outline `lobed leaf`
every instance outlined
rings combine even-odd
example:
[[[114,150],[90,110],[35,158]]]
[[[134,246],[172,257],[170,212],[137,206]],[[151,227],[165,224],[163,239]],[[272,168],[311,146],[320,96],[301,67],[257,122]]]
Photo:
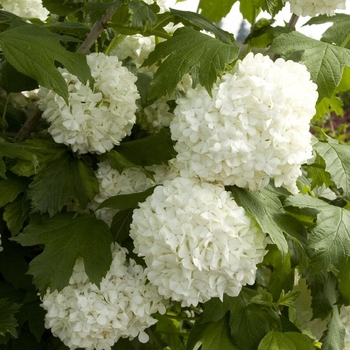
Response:
[[[10,173],[7,174],[7,179],[4,179],[0,180],[0,194],[1,192],[0,201],[0,208],[4,206],[8,203],[12,202],[16,199],[18,195],[26,190],[28,185],[28,180],[25,178],[21,178]]]
[[[160,132],[147,137],[131,141],[126,142],[122,142],[115,150],[132,163],[144,166],[150,166],[156,164],[160,165],[165,164],[171,159],[175,157],[176,153],[173,147],[173,143],[168,132],[162,129]]]
[[[345,329],[343,324],[340,318],[337,306],[333,306],[333,314],[330,322],[328,326],[328,331],[326,337],[321,339],[322,343],[322,350],[345,350],[344,345]]]
[[[217,2],[214,0],[200,0],[199,5],[200,10],[201,8],[201,13],[202,15],[216,23],[220,22],[222,18],[226,17],[227,15],[230,11],[233,5],[237,0],[224,0],[220,2],[220,6],[217,6]]]
[[[299,194],[294,196],[289,197],[286,201],[286,205],[295,206],[301,208],[314,208],[319,210],[316,225],[310,231],[308,243],[308,250],[311,261],[311,265],[314,272],[327,271],[334,267],[340,271],[350,252],[350,211],[342,208],[331,205],[319,199],[304,195]]]
[[[273,330],[266,335],[259,345],[258,350],[275,350],[279,349],[288,350],[296,350],[300,349],[307,350],[313,350],[314,348],[311,343],[307,336],[303,334],[295,332],[286,332],[284,333]]]
[[[350,146],[348,145],[339,144],[338,141],[326,135],[327,142],[323,141],[318,141],[313,144],[314,148],[320,156],[324,159],[325,163],[325,169],[330,175],[330,179],[335,183],[338,188],[342,188],[344,195],[350,198]]]
[[[63,289],[68,283],[72,273],[75,263],[78,258],[84,258],[85,271],[92,283],[99,285],[102,278],[106,273],[110,266],[112,259],[110,247],[112,242],[112,237],[107,225],[104,222],[86,214],[76,217],[74,213],[63,213],[50,218],[44,217],[41,223],[31,223],[26,227],[22,233],[13,239],[14,240],[24,246],[31,246],[41,244],[45,245],[44,251],[33,259],[30,263],[28,273],[33,275],[33,281],[37,288],[44,294],[49,287],[51,291]]]
[[[88,203],[98,192],[98,181],[95,176],[93,169],[86,165],[83,161],[76,158],[68,152],[58,159],[47,164],[39,173],[31,184],[27,193],[29,198],[32,202],[33,212],[48,212],[50,216],[60,211],[62,207],[72,200],[82,209],[85,209]]]
[[[211,94],[211,89],[217,78],[218,74],[224,72],[226,65],[229,64],[238,57],[239,49],[237,46],[225,44],[220,41],[205,34],[198,32],[192,28],[188,27],[184,27],[176,30],[172,38],[157,45],[155,49],[144,62],[143,66],[150,66],[160,60],[165,60],[158,69],[149,85],[149,94],[148,98],[158,98],[166,94],[171,95],[182,78],[184,74],[189,73],[193,75],[195,81],[197,74],[200,85],[204,86]]]
[[[285,228],[282,229],[278,214],[284,212],[282,205],[277,195],[271,191],[264,189],[260,191],[253,192],[253,193],[247,190],[236,187],[230,187],[230,190],[237,204],[243,207],[257,221],[263,232],[269,234],[273,243],[275,243],[284,257],[288,251],[288,245],[283,231]]]
[[[293,32],[286,34],[282,34],[275,39],[270,47],[270,51],[281,56],[287,60],[297,53],[300,53],[299,62],[306,66],[311,75],[311,79],[318,85],[319,101],[326,97],[331,97],[341,81],[344,67],[350,66],[350,51],[344,48],[310,38],[298,32]]]
[[[18,324],[16,319],[14,316],[18,311],[20,307],[20,305],[3,298],[1,298],[0,301],[0,335],[4,336],[6,333],[10,333],[13,337],[17,338],[17,333],[16,328]]]
[[[77,39],[64,37],[55,34],[44,28],[34,25],[22,25],[10,29],[4,32],[0,33],[0,44],[3,52],[8,62],[21,73],[35,79],[41,85],[53,90],[68,102],[68,88],[66,83],[60,72],[56,69],[55,61],[60,62],[68,71],[76,76],[85,84],[89,81],[92,83],[93,79],[91,75],[89,66],[87,64],[85,55],[68,51],[59,43],[62,41],[71,41]]]

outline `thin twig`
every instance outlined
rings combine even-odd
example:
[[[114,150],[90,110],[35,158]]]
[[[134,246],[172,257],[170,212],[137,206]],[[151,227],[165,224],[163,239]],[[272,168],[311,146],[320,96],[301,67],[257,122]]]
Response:
[[[288,24],[288,28],[292,30],[295,30],[295,27],[297,22],[299,18],[299,16],[298,16],[293,13],[290,20]]]
[[[102,32],[103,30],[107,28],[107,24],[116,11],[118,7],[113,7],[109,9],[108,9],[104,16],[99,20],[95,23],[92,29],[89,34],[81,45],[77,50],[77,53],[80,53],[87,54],[92,46],[93,46],[96,40]]]
[[[32,115],[30,115],[15,137],[15,141],[17,142],[21,142],[25,140],[31,133],[35,127],[35,126],[40,119],[43,112],[37,109]]]

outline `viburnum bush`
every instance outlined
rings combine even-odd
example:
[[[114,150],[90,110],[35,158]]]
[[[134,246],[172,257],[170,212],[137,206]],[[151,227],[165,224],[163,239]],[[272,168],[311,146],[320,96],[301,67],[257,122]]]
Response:
[[[244,42],[237,42],[234,35],[219,26],[237,0],[199,0],[197,13],[175,9],[175,0],[65,0],[0,0],[0,318],[0,349],[175,350],[350,350],[350,143],[343,126],[334,126],[332,116],[344,114],[342,97],[350,92],[350,15],[337,12],[346,8],[344,0],[239,0],[239,11],[251,25]],[[329,24],[319,41],[295,30],[298,21],[310,26]],[[275,17],[283,9],[291,10],[283,25],[276,24]]]

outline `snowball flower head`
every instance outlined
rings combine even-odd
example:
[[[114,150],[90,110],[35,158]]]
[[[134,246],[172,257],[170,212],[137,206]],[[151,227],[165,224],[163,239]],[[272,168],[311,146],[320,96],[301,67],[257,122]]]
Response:
[[[134,243],[134,252],[143,257],[147,266],[147,276],[151,283],[158,287],[158,292],[165,297],[181,302],[182,306],[196,305],[200,302],[204,302],[213,297],[223,298],[224,292],[230,296],[237,296],[240,292],[243,285],[255,283],[256,265],[261,262],[265,253],[265,236],[258,227],[254,220],[247,216],[243,208],[238,206],[222,186],[202,182],[194,178],[182,178],[178,177],[172,180],[166,181],[163,186],[156,187],[153,194],[147,198],[145,202],[139,204],[139,208],[134,210],[130,233]]]
[[[342,305],[340,309],[340,318],[345,328],[344,348],[344,350],[350,350],[350,306],[348,306]]]
[[[113,259],[110,269],[102,280],[99,288],[91,282],[85,272],[83,260],[77,260],[68,286],[59,292],[55,291],[50,294],[49,290],[42,299],[42,307],[46,310],[45,327],[50,328],[53,334],[58,337],[71,349],[83,348],[89,350],[97,349],[102,350],[110,350],[113,345],[120,337],[132,339],[138,336],[141,342],[148,342],[148,335],[143,331],[157,322],[151,315],[157,312],[165,313],[165,305],[162,298],[157,292],[156,288],[148,283],[143,268],[131,259],[127,264],[126,259],[127,250],[116,244],[112,245]]]
[[[144,36],[140,34],[136,34],[128,36],[112,51],[112,55],[116,55],[120,60],[124,60],[128,57],[132,58],[138,69],[142,65],[144,61],[148,56],[155,48],[155,36]]]
[[[11,0],[0,0],[0,4],[6,12],[10,12],[20,17],[27,18],[37,18],[41,20],[41,21],[45,21],[49,15],[49,11],[45,8],[44,8],[41,0],[19,0],[15,1]]]
[[[56,142],[70,145],[74,151],[81,153],[103,153],[110,150],[122,140],[125,136],[130,134],[136,119],[135,113],[137,108],[136,101],[139,97],[135,83],[137,78],[123,66],[117,57],[107,56],[101,53],[94,53],[87,56],[87,63],[91,69],[91,73],[96,82],[92,90],[88,84],[81,83],[76,76],[72,75],[65,69],[59,69],[67,83],[69,94],[69,105],[66,104],[63,98],[54,92],[43,87],[39,91],[40,100],[38,106],[43,112],[42,116],[51,124],[48,130]]]
[[[290,4],[291,12],[298,16],[310,16],[312,17],[321,14],[325,14],[331,16],[335,14],[335,10],[340,9],[346,9],[346,0],[289,0],[288,1]],[[286,2],[286,0],[283,1]]]
[[[270,179],[274,179],[276,187],[283,186],[292,192],[297,193],[296,180],[301,174],[300,166],[312,157],[311,135],[309,131],[309,123],[315,112],[315,106],[317,99],[316,85],[310,80],[310,75],[304,66],[295,62],[278,59],[274,62],[268,57],[260,54],[254,56],[251,52],[242,61],[237,63],[234,70],[226,74],[217,82],[212,91],[212,98],[202,86],[187,90],[186,98],[179,98],[174,112],[175,116],[170,125],[172,139],[176,141],[177,161],[182,176],[186,177],[195,175],[206,181],[218,181],[226,185],[234,185],[254,191],[267,185]]]

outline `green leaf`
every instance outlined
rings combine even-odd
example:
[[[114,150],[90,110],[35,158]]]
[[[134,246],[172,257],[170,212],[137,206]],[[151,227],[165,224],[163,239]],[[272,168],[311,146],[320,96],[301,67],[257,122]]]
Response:
[[[307,177],[312,180],[311,181],[311,189],[314,189],[316,187],[320,187],[324,185],[328,188],[332,183],[332,181],[328,172],[326,172],[326,164],[323,158],[318,154],[316,154],[316,156],[315,160],[312,164],[303,166],[307,172]]]
[[[49,24],[45,24],[44,27],[52,32],[60,34],[69,35],[84,39],[90,31],[91,29],[90,27],[82,23],[76,22],[54,22]]]
[[[325,319],[329,315],[332,310],[332,305],[336,302],[338,295],[337,284],[337,280],[334,275],[330,272],[321,271],[320,273],[314,274],[307,276],[307,281],[310,291],[311,289],[312,301],[313,317],[318,318]]]
[[[273,17],[284,7],[284,3],[283,0],[258,0],[259,3],[262,9],[266,11]],[[254,0],[254,2],[257,2],[257,0]]]
[[[333,314],[330,322],[328,325],[328,331],[326,337],[321,339],[322,345],[322,350],[345,350],[344,345],[345,329],[343,324],[340,318],[337,306],[333,306]]]
[[[229,33],[223,30],[216,26],[207,18],[203,15],[188,11],[183,11],[172,9],[170,9],[170,15],[174,15],[175,19],[179,19],[186,24],[194,26],[197,29],[209,31],[215,35],[217,39],[218,39],[225,43],[234,45],[235,43],[233,36]],[[218,7],[220,6],[215,6]]]
[[[247,289],[243,289],[239,296],[230,300],[230,319],[231,335],[236,343],[241,349],[250,350],[255,350],[261,340],[267,332],[278,325],[276,318],[271,315],[264,306],[249,304],[253,294]],[[246,337],[248,333],[250,337]]]
[[[201,14],[214,22],[218,24],[220,22],[222,18],[226,17],[228,13],[229,13],[233,5],[237,0],[226,0],[220,1],[220,6],[217,6],[217,2],[214,0],[201,0],[199,4],[199,8],[201,9]]]
[[[165,314],[164,316],[158,315],[160,316],[156,316],[158,321],[156,325],[156,330],[157,334],[159,332],[163,341],[167,344],[170,349],[183,350],[185,350],[185,347],[179,335],[177,335],[179,327],[179,322],[173,319],[168,318]]]
[[[160,60],[164,60],[158,69],[149,85],[149,99],[158,98],[166,94],[171,95],[182,78],[184,74],[190,73],[196,77],[197,73],[200,84],[203,86],[211,93],[211,89],[219,74],[225,70],[226,65],[230,63],[238,56],[239,50],[237,46],[225,44],[216,39],[195,30],[189,27],[184,27],[176,30],[172,38],[157,45],[155,49],[144,62],[143,66],[150,66]]]
[[[289,332],[283,333],[273,330],[266,335],[259,345],[258,350],[302,350],[300,349],[307,350],[313,350],[314,348],[310,342],[307,336],[300,333],[293,332]]]
[[[4,157],[15,160],[13,165],[10,165],[9,169],[13,172],[19,175],[24,176],[30,176],[36,173],[37,168],[39,164],[36,155],[29,151],[25,149],[25,147],[21,144],[12,143],[8,142],[1,138],[0,139],[0,159]],[[2,177],[6,178],[5,174],[2,174]]]
[[[60,211],[65,204],[72,200],[79,205],[81,209],[85,209],[88,203],[98,192],[98,181],[95,176],[93,170],[82,161],[76,158],[68,152],[57,160],[50,163],[37,175],[31,184],[28,191],[28,197],[32,202],[33,211],[42,213],[47,212],[51,216]]]
[[[301,53],[300,58],[300,63],[303,63],[307,68],[311,75],[311,79],[318,85],[319,101],[320,101],[325,97],[331,97],[341,80],[343,72],[344,66],[350,66],[350,51],[344,48],[310,38],[298,32],[293,32],[288,34],[282,34],[275,39],[270,48],[270,51],[282,56],[282,57],[287,59],[297,52]]]
[[[37,288],[44,294],[49,287],[51,291],[63,289],[69,282],[76,259],[80,258],[84,258],[85,271],[92,283],[99,285],[102,278],[106,273],[110,266],[112,259],[110,247],[112,240],[108,227],[104,222],[86,214],[74,218],[74,213],[67,213],[63,214],[59,214],[51,218],[44,217],[40,224],[29,224],[20,235],[12,239],[24,246],[31,246],[41,244],[45,245],[44,251],[33,259],[30,263],[28,273],[34,276],[33,281]]]
[[[120,195],[114,196],[107,199],[99,205],[98,209],[105,208],[110,208],[122,210],[133,208],[136,208],[140,202],[144,202],[148,196],[152,194],[155,188],[156,187],[153,187],[143,192],[133,193],[132,194]]]
[[[68,88],[66,83],[60,72],[56,69],[55,61],[59,62],[71,73],[75,75],[85,84],[89,81],[93,82],[91,75],[89,66],[87,64],[85,55],[67,51],[60,43],[60,41],[76,40],[74,38],[68,39],[59,35],[54,34],[44,28],[34,25],[24,25],[12,28],[4,32],[0,33],[0,44],[4,54],[9,63],[18,71],[36,80],[41,85],[53,90],[67,101],[68,97]]]
[[[276,247],[272,245],[268,245],[268,252],[264,258],[263,264],[273,267],[270,278],[269,283],[267,287],[267,291],[272,294],[274,300],[277,301],[283,291],[287,291],[292,290],[294,283],[294,270],[291,266],[290,253],[289,253],[283,258],[280,252]]]
[[[75,12],[76,11],[83,6],[82,5],[82,4],[78,2],[78,3],[70,1],[66,1],[48,0],[42,0],[43,6],[47,8],[51,13],[58,15],[65,16]]]
[[[315,226],[310,232],[308,244],[308,249],[312,267],[314,272],[325,271],[329,271],[332,266],[340,270],[347,257],[350,253],[350,211],[342,208],[331,205],[319,199],[299,194],[288,198],[285,204],[303,208],[315,208],[320,212],[317,217],[317,222]]]
[[[28,263],[25,259],[23,252],[23,247],[14,242],[7,240],[3,240],[2,244],[4,248],[0,255],[0,271],[4,279],[8,282],[12,284],[15,289],[20,289],[27,290],[33,287],[31,282],[32,278],[28,275],[26,275],[28,268]]]
[[[107,160],[113,169],[115,169],[121,174],[125,169],[130,168],[136,168],[140,170],[142,172],[148,177],[154,180],[154,178],[152,172],[148,171],[143,167],[132,162],[122,154],[114,150],[112,150],[100,156],[103,160]]]
[[[15,200],[19,194],[25,191],[28,185],[28,180],[25,178],[21,178],[11,174],[12,173],[8,173],[7,175],[7,179],[4,179],[0,180],[0,194],[1,192],[0,201],[0,208],[11,202]]]
[[[131,25],[132,27],[141,28],[154,25],[157,21],[157,17],[153,11],[152,10],[150,6],[145,6],[144,4],[131,1],[127,4],[132,13],[132,20]]]
[[[12,236],[14,236],[18,234],[22,228],[28,214],[30,210],[29,203],[25,199],[23,195],[19,195],[13,202],[9,203],[5,206],[4,211],[3,218],[7,226],[10,231]]]
[[[13,337],[17,337],[17,333],[16,329],[17,325],[17,322],[14,316],[14,314],[18,312],[20,305],[2,298],[1,300],[0,298],[0,335],[5,335],[6,333],[10,333]]]
[[[288,245],[282,229],[280,228],[280,224],[276,214],[283,213],[282,205],[277,195],[273,192],[266,189],[259,191],[251,192],[247,190],[236,187],[230,187],[233,196],[238,205],[242,206],[251,216],[255,218],[264,233],[268,234],[281,252],[284,257],[288,251]]]
[[[350,259],[348,258],[337,276],[339,282],[338,285],[338,289],[344,300],[345,304],[349,305],[350,303]]]
[[[32,79],[27,76],[20,73],[10,64],[6,60],[2,60],[0,64],[0,87],[8,93],[15,92],[21,92],[25,90],[35,90],[38,86],[37,82],[33,79]]]
[[[338,188],[342,188],[345,196],[350,197],[350,146],[348,145],[339,144],[338,141],[327,136],[327,142],[319,141],[314,144],[314,148],[320,156],[324,159],[325,163],[325,169],[331,176],[331,178],[337,186]]]
[[[333,23],[322,35],[322,41],[340,46],[344,43],[346,43],[347,36],[349,35],[349,29],[350,15],[346,14],[342,14],[338,13],[333,16],[321,15],[311,18],[305,25],[323,24],[331,22]],[[349,40],[345,47],[349,47]]]
[[[132,163],[144,166],[150,166],[156,164],[160,165],[164,163],[165,164],[171,159],[175,157],[176,153],[173,147],[173,143],[168,132],[162,129],[160,132],[147,137],[131,141],[126,142],[122,142],[117,148],[117,152],[118,152]]]
[[[239,350],[232,342],[230,335],[229,326],[226,318],[222,318],[222,319],[214,323],[208,323],[205,328],[202,339],[201,338],[202,345],[201,350]]]
[[[259,13],[259,6],[256,6],[255,1],[253,0],[241,0],[240,3],[240,11],[244,18],[250,22],[250,24],[254,24],[257,16]]]
[[[113,241],[114,241],[120,244],[121,243],[127,238],[129,237],[130,225],[132,221],[133,208],[130,209],[122,210],[117,213],[113,218],[113,220],[110,229],[111,232],[113,237]]]

